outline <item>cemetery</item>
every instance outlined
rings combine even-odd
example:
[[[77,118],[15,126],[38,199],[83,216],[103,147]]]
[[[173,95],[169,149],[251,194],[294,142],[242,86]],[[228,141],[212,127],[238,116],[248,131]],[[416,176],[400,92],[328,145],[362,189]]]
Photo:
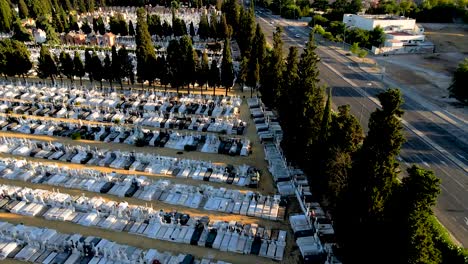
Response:
[[[310,185],[304,172],[287,161],[280,144],[283,138],[278,112],[268,108],[259,97],[253,96],[253,87],[245,92],[233,86],[240,78],[241,65],[237,54],[230,54],[242,50],[242,39],[236,39],[231,47],[227,17],[213,6],[200,8],[184,7],[176,8],[145,6],[144,10],[133,7],[112,7],[73,13],[73,25],[59,34],[59,42],[55,43],[33,20],[26,20],[34,34],[34,42],[26,42],[30,59],[35,68],[33,76],[41,81],[17,80],[0,80],[0,258],[39,263],[207,263],[297,263],[301,260],[333,264],[334,230],[328,216],[318,203],[313,202]],[[144,61],[139,44],[143,39],[150,48],[144,51]],[[231,67],[231,76],[227,77],[224,67]],[[47,45],[36,46],[45,41]]]

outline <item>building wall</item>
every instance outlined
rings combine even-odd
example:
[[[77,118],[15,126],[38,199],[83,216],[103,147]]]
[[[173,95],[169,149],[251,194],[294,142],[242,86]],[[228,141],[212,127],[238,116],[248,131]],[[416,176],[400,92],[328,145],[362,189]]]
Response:
[[[418,41],[422,42],[425,40],[425,36],[423,35],[405,35],[401,36],[397,35],[397,36],[389,34],[386,34],[386,39],[395,39],[404,42],[409,42]]]
[[[343,18],[343,22],[348,26],[353,26],[361,29],[368,30],[372,30],[378,26],[382,27],[386,31],[409,30],[414,30],[415,26],[416,20],[412,19],[381,19],[364,16],[362,16],[351,14],[344,14]],[[389,29],[393,27],[393,29]]]

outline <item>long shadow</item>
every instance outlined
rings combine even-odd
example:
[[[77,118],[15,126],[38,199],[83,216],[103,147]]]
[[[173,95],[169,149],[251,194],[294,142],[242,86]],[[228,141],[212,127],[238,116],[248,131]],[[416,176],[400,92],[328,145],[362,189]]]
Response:
[[[351,80],[368,81],[368,79],[361,75],[357,73],[343,73],[343,75],[347,78]]]
[[[335,97],[363,97],[360,93],[355,90],[356,89],[350,86],[328,86],[332,88],[332,96]]]

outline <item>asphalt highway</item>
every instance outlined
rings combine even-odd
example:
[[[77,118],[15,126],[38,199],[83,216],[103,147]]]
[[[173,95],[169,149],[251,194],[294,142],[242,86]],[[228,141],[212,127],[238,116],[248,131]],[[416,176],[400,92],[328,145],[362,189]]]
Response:
[[[437,205],[434,209],[437,218],[464,247],[468,248],[468,146],[465,139],[468,134],[466,124],[462,124],[457,120],[444,114],[442,109],[437,109],[413,94],[407,94],[402,88],[404,101],[403,109],[405,113],[402,120],[405,130],[406,143],[402,146],[400,157],[398,157],[403,171],[413,163],[423,168],[432,170],[442,180],[441,189]],[[323,83],[332,88],[334,106],[349,104],[353,113],[360,121],[366,131],[369,116],[379,105],[376,95],[388,87],[380,81],[383,76],[375,76],[364,71],[348,58],[337,52],[333,46],[319,40],[316,52],[322,60],[319,64],[320,78]],[[301,26],[269,14],[264,10],[257,8],[260,12],[256,14],[257,21],[262,27],[268,43],[272,44],[272,34],[277,26],[283,26],[283,38],[285,52],[291,46],[296,46],[301,50],[308,39],[310,29],[306,26]]]

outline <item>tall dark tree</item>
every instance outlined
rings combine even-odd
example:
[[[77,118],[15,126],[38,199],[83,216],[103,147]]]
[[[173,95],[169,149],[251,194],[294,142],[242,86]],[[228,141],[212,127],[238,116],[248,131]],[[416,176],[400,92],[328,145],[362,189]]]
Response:
[[[406,225],[402,228],[406,245],[402,251],[403,261],[407,263],[444,263],[441,251],[437,248],[436,241],[436,237],[433,233],[431,226],[431,217],[433,217],[432,207],[435,206],[437,197],[440,192],[440,186],[441,180],[435,176],[433,172],[425,170],[413,165],[411,168],[408,168],[408,177],[403,178],[402,183],[402,198],[403,204],[399,205],[403,208],[403,219],[400,221]]]
[[[268,68],[266,69],[266,73],[262,81],[261,90],[262,97],[262,101],[267,105],[274,108],[276,102],[281,96],[281,86],[282,76],[284,68],[283,51],[283,43],[281,37],[282,31],[281,27],[277,27],[274,33],[273,38],[273,49],[269,57]]]
[[[9,32],[11,29],[12,28],[13,16],[9,3],[7,0],[0,0],[0,32]]]
[[[223,14],[222,14],[219,21],[217,25],[217,34],[220,39],[229,38],[230,38],[230,33],[228,25],[226,20],[226,16]]]
[[[210,17],[209,30],[209,36],[214,39],[217,40],[219,37],[217,30],[218,28],[217,14],[214,12],[212,12]]]
[[[190,24],[190,36],[193,38],[195,35],[195,31],[193,23],[193,20]]]
[[[327,149],[323,150],[320,179],[324,190],[322,193],[328,201],[330,211],[335,212],[340,199],[343,197],[348,187],[350,176],[352,172],[352,158],[361,146],[364,135],[358,120],[350,113],[350,108],[348,105],[338,106],[338,114],[332,115],[332,119],[330,125],[330,132],[329,137],[326,142]]]
[[[13,24],[13,29],[14,35],[13,33],[12,39],[24,42],[32,41],[33,39],[32,35],[23,27],[20,20],[18,18]]]
[[[466,85],[468,82],[468,58],[465,58],[464,60],[460,62],[452,77],[452,82],[448,89],[449,91],[450,97],[456,98],[456,99],[465,104],[468,105],[468,87],[467,89]]]
[[[63,51],[60,53],[59,62],[60,60],[60,65],[59,70],[60,68],[60,73],[67,77],[70,81],[72,84],[73,82],[74,69],[73,60],[69,54]]]
[[[82,76],[83,78],[85,74],[85,70],[84,65],[82,61],[78,52],[76,50],[73,59],[74,71],[73,75],[79,78],[80,80],[80,86],[82,86]]]
[[[150,82],[155,79],[153,77],[152,67],[156,61],[156,54],[148,28],[144,9],[140,8],[137,12],[138,19],[136,39],[137,74],[139,80],[142,84],[146,81]]]
[[[129,26],[129,35],[131,36],[135,36],[135,29],[131,20],[129,22],[128,28]]]
[[[122,85],[122,73],[121,68],[122,70],[121,61],[116,48],[114,44],[112,47],[112,60],[111,71],[112,79],[116,81],[116,82],[120,84],[121,88],[123,88]]]
[[[38,59],[37,72],[38,77],[42,79],[50,78],[53,84],[54,83],[55,85],[55,81],[54,77],[58,72],[57,66],[47,46],[43,45],[41,47],[40,54]]]
[[[233,62],[232,64],[231,52],[230,41],[227,37],[224,42],[223,55],[222,61],[221,64],[221,82],[222,84],[225,88],[225,95],[227,96],[228,91],[233,85],[234,77]]]
[[[220,82],[220,73],[219,69],[217,65],[217,61],[214,59],[213,59],[210,66],[210,75],[208,81],[209,85],[213,88],[213,97],[215,94],[216,88],[219,86]]]
[[[351,235],[345,231],[346,227],[353,226],[360,229],[359,241],[375,241],[369,247],[376,255],[387,255],[386,263],[395,263],[394,256],[390,256],[384,252],[393,251],[397,245],[384,238],[393,235],[392,214],[389,208],[393,207],[392,197],[397,194],[393,191],[398,184],[397,179],[398,164],[396,157],[404,140],[400,118],[403,113],[401,106],[403,102],[400,91],[396,89],[390,89],[378,95],[381,104],[381,108],[372,113],[369,122],[369,131],[355,162],[353,166],[353,172],[349,184],[347,195],[344,200],[340,215],[337,220],[338,229],[344,237],[342,242],[350,261],[357,259],[351,252],[357,248],[356,241],[351,242]],[[359,260],[365,262],[372,261],[365,256]],[[355,205],[352,209],[348,208],[351,204]]]
[[[121,70],[120,68],[121,77],[123,78],[127,78],[127,83],[129,84],[133,84],[134,82],[134,67],[132,59],[129,55],[127,50],[125,46],[124,46],[119,49],[118,54],[118,55],[120,62]]]
[[[25,18],[29,17],[29,11],[27,6],[24,0],[19,0],[18,2],[18,6],[19,16],[21,19],[25,19]]]
[[[242,55],[250,54],[250,51],[253,45],[252,44],[255,32],[255,17],[253,9],[251,8],[241,11],[241,15],[239,23],[239,29],[237,33],[239,47],[241,51]]]
[[[105,55],[103,70],[104,70],[103,75],[103,79],[107,80],[109,83],[112,90],[113,88],[113,78],[114,80],[112,62],[108,53],[106,53],[106,57]]]
[[[94,81],[93,74],[93,61],[92,56],[90,52],[92,51],[88,49],[86,50],[85,51],[85,68],[84,66],[85,71],[88,75],[90,81],[92,82]]]
[[[198,80],[197,81],[200,87],[201,94],[203,94],[203,86],[207,85],[208,84],[209,72],[209,65],[208,56],[206,51],[204,51],[202,56],[201,61],[200,72],[196,75],[198,76]]]
[[[286,62],[286,66],[283,74],[282,91],[278,106],[278,108],[280,115],[281,125],[283,129],[283,139],[281,143],[283,149],[289,157],[292,157],[296,150],[290,149],[299,144],[297,137],[297,131],[299,131],[299,121],[301,118],[301,114],[296,101],[300,101],[300,97],[298,89],[299,80],[298,69],[298,51],[296,47],[290,47]]]
[[[222,12],[227,15],[226,16],[226,20],[228,24],[229,25],[234,29],[238,28],[240,12],[238,1],[234,0],[228,0],[223,2],[222,8]]]
[[[207,39],[209,36],[209,32],[210,32],[208,19],[206,15],[204,14],[202,14],[200,19],[198,31],[198,34],[201,39]]]
[[[183,73],[184,75],[183,71],[184,55],[187,54],[183,52],[181,47],[179,41],[175,40],[171,40],[167,48],[167,58],[166,58],[169,70],[169,82],[171,86],[176,88],[179,93],[179,87],[184,84]]]
[[[87,23],[89,22],[84,22],[86,23],[82,24],[81,29],[82,30],[84,34],[89,34],[93,31],[92,30],[89,24]]]
[[[105,70],[102,64],[102,62],[101,60],[95,52],[94,52],[91,59],[91,64],[92,76],[94,80],[100,82],[100,87],[102,90],[102,80],[104,79],[105,75]]]
[[[301,132],[298,136],[298,142],[304,142],[301,146],[304,155],[300,158],[307,171],[307,167],[312,165],[311,161],[313,156],[313,150],[319,134],[321,121],[323,114],[324,104],[324,92],[319,83],[319,72],[317,68],[317,64],[319,60],[318,56],[315,52],[316,47],[314,43],[313,35],[311,34],[302,54],[300,62],[298,66],[299,83],[298,84],[298,109],[299,113],[303,113],[303,120],[299,122],[300,124],[299,128]]]
[[[3,74],[9,76],[22,76],[24,80],[26,76],[32,67],[32,63],[30,59],[30,53],[26,46],[22,42],[14,40],[9,39],[5,39],[1,41],[1,47],[0,52],[2,49],[4,53],[2,57],[6,62],[3,70]]]

